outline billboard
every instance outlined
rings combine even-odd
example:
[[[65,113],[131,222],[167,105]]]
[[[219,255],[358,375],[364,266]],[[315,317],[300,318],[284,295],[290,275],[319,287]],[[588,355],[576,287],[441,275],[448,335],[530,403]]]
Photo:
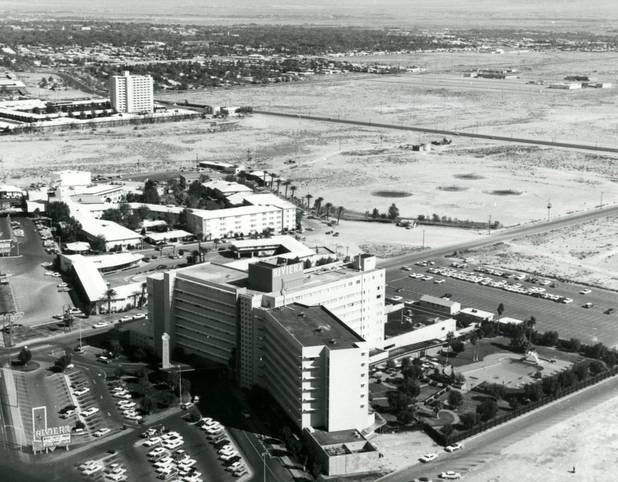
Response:
[[[32,424],[33,428],[32,437],[32,445],[34,453],[44,451],[52,451],[59,446],[64,446],[67,450],[71,442],[71,433],[72,429],[71,425],[66,425],[50,427],[47,426],[47,408],[43,406],[32,408]]]

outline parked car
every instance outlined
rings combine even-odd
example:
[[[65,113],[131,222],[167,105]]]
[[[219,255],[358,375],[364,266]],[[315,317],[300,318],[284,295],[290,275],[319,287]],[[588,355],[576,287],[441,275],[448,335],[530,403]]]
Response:
[[[424,463],[426,463],[430,462],[434,460],[438,457],[438,454],[436,453],[428,453],[424,455],[419,459],[419,460]]]
[[[457,451],[463,449],[463,444],[459,443],[455,443],[445,447],[445,451],[449,452],[449,453]]]
[[[146,439],[143,443],[144,446],[149,447],[157,445],[161,443],[162,441],[163,440],[159,437],[151,437],[153,438]]]
[[[94,436],[97,437],[102,437],[106,435],[111,432],[111,429],[106,427],[102,428],[93,433]]]
[[[442,479],[452,480],[461,479],[461,474],[457,472],[453,471],[446,471],[439,474]]]

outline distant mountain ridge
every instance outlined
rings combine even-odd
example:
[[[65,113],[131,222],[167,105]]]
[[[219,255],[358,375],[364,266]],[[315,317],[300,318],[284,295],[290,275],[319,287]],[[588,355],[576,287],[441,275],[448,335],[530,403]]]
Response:
[[[107,18],[117,20],[129,20],[209,24],[253,23],[300,23],[315,24],[379,26],[409,25],[413,26],[434,25],[458,27],[480,26],[484,27],[571,28],[592,23],[606,24],[609,30],[613,19],[618,19],[618,0],[263,0],[158,0],[27,0],[0,0],[0,14],[5,17],[41,16],[87,18]]]

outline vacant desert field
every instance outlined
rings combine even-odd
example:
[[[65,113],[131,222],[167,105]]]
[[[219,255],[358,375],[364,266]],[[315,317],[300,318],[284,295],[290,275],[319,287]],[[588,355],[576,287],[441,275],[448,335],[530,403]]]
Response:
[[[510,482],[533,481],[555,482],[572,481],[591,482],[612,480],[611,473],[616,469],[616,452],[618,448],[618,424],[615,416],[607,414],[615,414],[618,409],[618,395],[598,405],[590,407],[579,413],[573,413],[563,421],[548,428],[540,429],[526,438],[502,450],[499,457],[492,462],[480,466],[466,475],[467,480],[494,482]],[[568,472],[574,466],[577,472],[573,474]]]
[[[618,290],[618,217],[610,216],[605,218],[584,223],[571,227],[554,230],[547,233],[519,238],[509,243],[476,251],[470,258],[476,261],[492,265],[537,272],[552,276],[573,279],[586,283]]]
[[[117,172],[122,173],[151,172],[193,165],[196,159],[245,163],[250,167],[274,172],[292,180],[299,196],[324,197],[324,202],[362,213],[376,208],[383,213],[395,202],[402,216],[437,215],[486,222],[490,217],[506,226],[546,218],[548,201],[552,204],[551,216],[592,208],[599,204],[602,192],[606,203],[618,202],[618,156],[455,138],[452,144],[426,153],[412,152],[408,145],[437,139],[421,134],[258,115],[252,115],[224,131],[213,132],[206,120],[134,127],[99,128],[95,131],[50,132],[43,135],[0,138],[2,169],[5,180],[22,186],[34,180],[48,181],[53,171],[76,166],[97,173]],[[181,101],[185,99],[216,105],[249,105],[270,109],[445,128],[470,129],[475,131],[604,144],[616,143],[618,89],[588,89],[575,92],[555,91],[525,82],[532,79],[557,80],[570,73],[594,72],[599,79],[614,81],[618,75],[618,64],[612,54],[548,53],[506,54],[502,55],[434,53],[379,60],[421,64],[428,68],[427,74],[333,76],[305,82],[175,94],[160,96]],[[503,81],[462,79],[461,72],[486,65],[518,67],[522,72],[522,79]]]

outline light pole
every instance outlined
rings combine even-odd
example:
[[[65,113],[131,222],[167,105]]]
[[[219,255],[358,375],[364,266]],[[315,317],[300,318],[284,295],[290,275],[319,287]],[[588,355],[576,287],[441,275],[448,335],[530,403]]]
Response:
[[[550,201],[548,201],[547,208],[548,212],[547,221],[550,221],[550,216],[552,205]]]
[[[268,453],[266,450],[260,455],[262,455],[263,463],[263,482],[267,482],[266,473],[266,457]]]

